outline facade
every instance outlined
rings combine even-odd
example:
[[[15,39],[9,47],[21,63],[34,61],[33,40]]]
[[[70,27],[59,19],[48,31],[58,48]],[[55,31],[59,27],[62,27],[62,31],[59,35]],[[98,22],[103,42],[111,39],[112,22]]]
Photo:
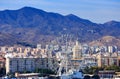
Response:
[[[33,71],[38,68],[48,69],[52,69],[53,71],[54,67],[57,68],[57,61],[53,58],[50,59],[46,58],[6,58],[6,73],[15,72],[20,72],[29,71]],[[51,63],[49,63],[49,60],[51,60]]]

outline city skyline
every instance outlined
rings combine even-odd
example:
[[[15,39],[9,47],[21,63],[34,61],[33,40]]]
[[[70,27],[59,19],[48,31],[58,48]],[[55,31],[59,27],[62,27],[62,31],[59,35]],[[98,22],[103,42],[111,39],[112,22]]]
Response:
[[[26,6],[32,7],[44,10],[48,12],[52,12],[59,13],[63,15],[73,14],[79,16],[81,18],[88,19],[93,22],[100,23],[105,23],[105,22],[113,20],[120,21],[120,15],[119,17],[120,12],[120,8],[119,10],[120,5],[120,1],[118,0],[91,0],[93,1],[87,0],[56,0],[58,1],[54,0],[50,0],[52,1],[46,0],[29,0],[31,1],[19,0],[20,1],[16,0],[12,1],[10,0],[4,1],[6,0],[1,0],[0,3],[0,11],[8,9],[10,10],[14,10],[19,9]]]

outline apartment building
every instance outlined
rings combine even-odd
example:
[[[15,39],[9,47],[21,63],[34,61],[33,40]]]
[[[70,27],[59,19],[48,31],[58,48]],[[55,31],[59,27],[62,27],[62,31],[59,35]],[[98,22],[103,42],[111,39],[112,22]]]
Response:
[[[48,59],[50,58],[6,58],[6,73],[14,72],[18,72],[31,71],[31,72],[38,68],[49,69],[54,69],[54,67],[57,68],[58,64],[57,66],[57,62],[56,59],[52,58]]]
[[[104,66],[116,65],[119,66],[119,59],[117,54],[115,53],[108,53],[106,54],[99,54],[97,57],[98,65],[99,67]]]

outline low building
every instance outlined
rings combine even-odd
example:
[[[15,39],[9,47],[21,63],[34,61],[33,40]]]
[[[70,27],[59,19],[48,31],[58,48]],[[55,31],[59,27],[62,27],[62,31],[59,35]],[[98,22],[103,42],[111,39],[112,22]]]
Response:
[[[115,72],[115,76],[114,74],[113,79],[120,79],[120,72]]]
[[[115,71],[108,70],[106,71],[99,71],[98,74],[100,77],[100,78],[105,79],[103,78],[109,79],[113,78],[114,74],[115,76]]]

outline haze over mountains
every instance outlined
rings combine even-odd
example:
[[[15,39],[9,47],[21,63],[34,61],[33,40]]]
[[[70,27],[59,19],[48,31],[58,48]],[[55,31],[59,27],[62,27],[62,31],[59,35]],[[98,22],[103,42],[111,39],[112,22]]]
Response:
[[[103,24],[100,24],[94,23],[88,20],[80,18],[78,16],[71,14],[64,16],[58,13],[46,12],[42,10],[30,7],[24,7],[18,10],[8,10],[0,11],[0,45],[12,45],[20,43],[27,43],[34,44],[46,42],[49,42],[57,37],[58,37],[64,34],[68,34],[73,36],[73,40],[74,39],[78,38],[80,42],[90,42],[96,40],[105,36],[111,36],[119,40],[120,38],[120,22],[114,21],[110,21]]]

